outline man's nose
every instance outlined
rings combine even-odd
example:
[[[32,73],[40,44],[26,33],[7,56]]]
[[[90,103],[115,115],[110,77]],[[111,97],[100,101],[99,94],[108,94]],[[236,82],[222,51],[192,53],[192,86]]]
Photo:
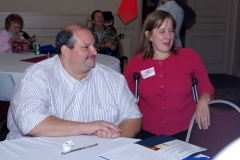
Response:
[[[97,53],[96,49],[95,48],[94,46],[91,52],[91,54],[92,54],[96,55]]]

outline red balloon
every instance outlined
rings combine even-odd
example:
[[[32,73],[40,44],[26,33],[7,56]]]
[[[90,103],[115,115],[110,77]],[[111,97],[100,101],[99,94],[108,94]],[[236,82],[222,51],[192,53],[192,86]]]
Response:
[[[137,0],[122,0],[122,1],[118,9],[118,14],[124,23],[128,23],[129,22],[135,18],[137,17],[138,13]]]

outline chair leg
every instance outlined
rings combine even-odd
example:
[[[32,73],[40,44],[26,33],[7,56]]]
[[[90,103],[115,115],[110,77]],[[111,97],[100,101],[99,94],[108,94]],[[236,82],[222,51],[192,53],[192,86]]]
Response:
[[[240,86],[239,86],[236,93],[237,97],[236,102],[234,103],[238,104],[240,100]]]
[[[3,120],[5,121],[0,122],[0,141],[6,140],[5,139],[9,131],[7,127],[7,120]]]

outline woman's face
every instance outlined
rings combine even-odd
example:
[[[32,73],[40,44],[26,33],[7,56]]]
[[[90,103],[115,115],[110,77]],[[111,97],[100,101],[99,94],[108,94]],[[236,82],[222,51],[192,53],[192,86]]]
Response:
[[[153,48],[154,50],[154,54],[158,54],[158,53],[162,54],[165,53],[169,53],[170,50],[173,44],[175,35],[172,21],[168,18],[166,18],[163,22],[161,26],[158,28],[153,29],[152,32],[151,37],[150,35],[149,39],[152,43]],[[151,33],[148,31],[146,31],[145,34],[146,36]]]
[[[11,22],[10,27],[8,29],[9,33],[10,32],[15,36],[17,36],[18,35],[20,31],[22,26],[20,24],[16,22]]]
[[[104,24],[104,18],[102,13],[101,12],[97,12],[94,14],[94,18],[93,22],[95,26],[103,26]]]

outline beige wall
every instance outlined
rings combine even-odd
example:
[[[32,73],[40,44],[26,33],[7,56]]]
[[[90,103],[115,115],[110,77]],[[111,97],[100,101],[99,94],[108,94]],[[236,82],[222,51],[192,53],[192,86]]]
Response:
[[[0,29],[4,28],[4,22],[5,18],[9,13],[13,12],[18,13],[23,17],[24,21],[24,31],[28,32],[30,35],[35,34],[37,35],[37,43],[40,43],[42,45],[52,44],[54,47],[54,40],[57,33],[65,26],[71,23],[79,22],[85,24],[86,20],[91,14],[94,10],[99,9],[103,11],[112,11],[115,21],[114,27],[117,29],[118,34],[122,33],[123,27],[123,23],[117,14],[117,10],[122,0],[1,0],[0,11]],[[125,32],[124,30],[125,37],[122,41],[124,48],[124,54],[129,58],[131,58],[135,50],[136,46],[138,42],[141,25],[141,21],[142,17],[141,10],[142,0],[137,0],[138,2],[139,13],[137,18],[132,21],[125,26]]]
[[[1,12],[25,12],[46,13],[55,13],[70,14],[87,13],[91,13],[91,12],[96,9],[107,10],[113,11],[111,12],[116,13],[118,7],[121,1],[122,0],[1,0],[0,11]]]

